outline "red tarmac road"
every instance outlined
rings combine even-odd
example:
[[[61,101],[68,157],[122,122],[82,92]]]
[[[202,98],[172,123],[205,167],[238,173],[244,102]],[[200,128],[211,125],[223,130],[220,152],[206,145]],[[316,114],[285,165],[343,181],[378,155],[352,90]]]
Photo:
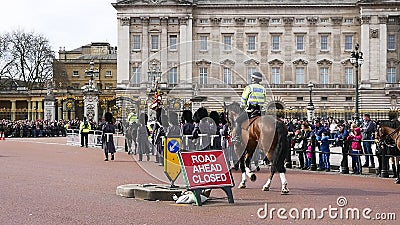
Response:
[[[233,188],[235,204],[228,204],[226,198],[221,190],[213,190],[209,201],[202,207],[191,205],[178,205],[173,202],[151,201],[125,198],[115,195],[116,187],[123,184],[160,183],[157,179],[145,172],[133,158],[124,152],[117,152],[115,161],[104,162],[102,151],[95,148],[83,148],[64,145],[66,138],[39,138],[37,139],[9,139],[0,142],[0,224],[150,224],[285,224],[400,224],[400,185],[393,184],[393,179],[383,179],[372,176],[343,175],[332,172],[313,172],[297,170],[288,170],[287,176],[290,195],[281,196],[279,191],[280,183],[279,176],[275,177],[270,192],[262,192],[261,188],[268,176],[268,168],[263,168],[258,174],[258,179],[255,183],[248,182],[248,189]],[[162,168],[153,162],[141,162],[154,169],[162,172]],[[308,212],[313,216],[312,210],[316,211],[316,216],[324,215],[322,219],[308,219]],[[241,176],[238,172],[233,172],[234,180],[238,183]],[[361,219],[352,219],[353,215],[357,216],[357,209]],[[293,219],[298,213],[299,219]],[[387,220],[377,220],[383,217]],[[277,215],[280,211],[281,218]],[[266,216],[265,211],[269,212]]]

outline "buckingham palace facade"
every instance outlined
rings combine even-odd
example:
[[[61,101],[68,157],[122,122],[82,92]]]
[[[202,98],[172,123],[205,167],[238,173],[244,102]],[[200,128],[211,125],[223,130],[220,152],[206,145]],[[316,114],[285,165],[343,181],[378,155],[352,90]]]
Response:
[[[190,1],[178,0],[119,0],[112,4],[117,11],[118,27],[117,86],[117,96],[126,96],[140,100],[142,110],[151,100],[151,90],[157,80],[164,94],[163,102],[169,107],[179,110],[187,108],[203,106],[220,111],[224,102],[240,101],[240,94],[249,81],[249,75],[255,71],[260,71],[264,75],[263,84],[269,89],[268,108],[304,110],[311,98],[317,110],[355,110],[356,82],[359,82],[359,107],[361,112],[367,110],[398,110],[400,95],[400,50],[400,1],[386,0],[238,0],[194,0]],[[355,49],[356,43],[363,54],[363,64],[356,70],[350,59],[351,54]],[[313,83],[312,93],[308,86]]]

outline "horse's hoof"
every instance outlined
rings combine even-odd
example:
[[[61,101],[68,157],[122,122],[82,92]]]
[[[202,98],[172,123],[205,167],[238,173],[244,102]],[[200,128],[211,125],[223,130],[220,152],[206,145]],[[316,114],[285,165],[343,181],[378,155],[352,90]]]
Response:
[[[260,171],[260,167],[258,165],[256,168],[256,171]]]
[[[257,178],[255,174],[253,174],[250,176],[250,180],[253,182],[255,182]]]
[[[265,191],[269,191],[271,189],[269,187],[263,186],[262,190]]]
[[[238,188],[241,189],[247,188],[246,187],[246,185],[241,183],[242,184],[239,184]]]
[[[283,189],[282,187],[281,194],[282,195],[287,195],[289,193],[289,189],[286,188],[288,187],[284,187]]]
[[[235,164],[237,165],[233,165],[235,166],[233,167],[235,171],[238,171],[239,167],[239,165]]]

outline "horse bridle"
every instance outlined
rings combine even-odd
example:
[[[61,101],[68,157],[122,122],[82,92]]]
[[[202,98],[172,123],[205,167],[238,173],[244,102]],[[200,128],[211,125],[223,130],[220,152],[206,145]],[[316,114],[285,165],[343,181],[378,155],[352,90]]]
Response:
[[[395,142],[396,144],[398,137],[399,139],[400,135],[397,133],[400,131],[400,127],[399,127],[397,128],[389,134],[386,134],[380,137],[378,138],[380,138],[379,142],[381,142],[386,145],[392,147],[396,147],[391,145],[387,141],[393,139]],[[379,129],[383,130],[382,129],[382,126],[379,126],[378,130]],[[394,138],[392,137],[396,134],[397,134],[396,138]]]

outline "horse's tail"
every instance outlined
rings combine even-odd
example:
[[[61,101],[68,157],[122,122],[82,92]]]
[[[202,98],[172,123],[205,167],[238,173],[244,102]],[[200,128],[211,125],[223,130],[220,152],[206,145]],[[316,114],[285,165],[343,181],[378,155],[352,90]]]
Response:
[[[276,126],[276,136],[277,134],[276,146],[272,155],[272,165],[271,169],[272,171],[276,171],[280,173],[282,173],[286,172],[285,163],[286,158],[288,154],[290,154],[289,142],[288,141],[287,136],[288,134],[286,126],[283,122],[279,121],[277,121]]]

